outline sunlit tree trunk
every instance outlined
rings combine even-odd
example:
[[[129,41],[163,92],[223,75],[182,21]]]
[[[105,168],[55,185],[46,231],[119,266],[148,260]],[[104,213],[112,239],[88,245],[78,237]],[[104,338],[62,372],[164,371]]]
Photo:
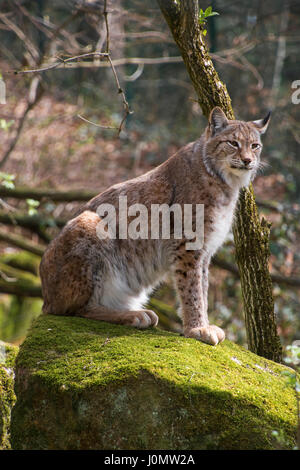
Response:
[[[259,355],[278,362],[282,360],[282,350],[276,327],[271,279],[268,267],[269,251],[269,225],[264,219],[260,220],[258,215],[252,187],[242,189],[239,200],[236,221],[233,229],[236,252],[236,260],[240,271],[248,345],[249,349]],[[179,48],[190,77],[196,91],[203,114],[207,117],[214,106],[220,106],[226,114],[229,119],[234,119],[234,115],[229,94],[225,85],[220,80],[207,50],[198,20],[198,0],[157,0],[160,8],[169,26],[175,41]]]

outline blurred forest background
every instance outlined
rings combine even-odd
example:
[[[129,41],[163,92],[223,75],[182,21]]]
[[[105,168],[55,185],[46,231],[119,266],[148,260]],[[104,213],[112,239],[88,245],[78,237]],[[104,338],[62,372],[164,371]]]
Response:
[[[6,102],[0,101],[0,339],[18,344],[23,340],[33,318],[40,314],[42,304],[38,268],[40,257],[48,242],[86,199],[114,184],[139,175],[160,164],[183,145],[198,138],[206,125],[185,67],[157,3],[151,0],[111,0],[107,2],[108,15],[103,14],[105,1],[19,0],[2,0],[0,4],[0,83],[6,87]],[[200,1],[202,10],[210,6],[219,14],[208,19],[206,37],[214,64],[230,94],[237,118],[248,120],[263,118],[270,108],[273,112],[268,132],[264,137],[263,159],[267,164],[263,172],[255,179],[254,188],[260,213],[272,223],[270,269],[273,278],[276,315],[281,340],[284,346],[300,338],[299,292],[300,284],[300,157],[300,104],[292,102],[293,82],[300,79],[300,1],[260,0]],[[214,259],[210,275],[209,306],[211,321],[225,329],[229,339],[246,346],[246,340],[240,284],[234,257],[233,236],[227,242]],[[160,315],[160,327],[180,332],[180,322],[176,315],[176,300],[170,280],[156,291],[150,301],[151,308]],[[66,62],[67,58],[107,50],[106,20],[109,27],[109,50],[114,69],[105,58],[90,55]],[[116,83],[115,70],[129,106],[130,114]],[[13,73],[42,68],[48,69],[38,73]],[[121,133],[117,130],[122,122]]]

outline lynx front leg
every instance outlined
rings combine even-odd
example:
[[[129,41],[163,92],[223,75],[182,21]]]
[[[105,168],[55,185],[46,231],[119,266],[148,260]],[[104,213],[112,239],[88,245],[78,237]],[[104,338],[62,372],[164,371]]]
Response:
[[[202,269],[202,286],[203,292],[204,306],[204,310],[207,316],[208,308],[208,296],[209,276],[209,267],[211,255],[208,255],[203,258],[201,265]]]
[[[184,335],[187,337],[191,337],[212,345],[215,345],[224,340],[225,336],[223,330],[216,326],[209,324],[207,313],[208,262],[196,252],[191,251],[184,254],[185,255],[178,256],[175,269],[175,280],[181,303]]]

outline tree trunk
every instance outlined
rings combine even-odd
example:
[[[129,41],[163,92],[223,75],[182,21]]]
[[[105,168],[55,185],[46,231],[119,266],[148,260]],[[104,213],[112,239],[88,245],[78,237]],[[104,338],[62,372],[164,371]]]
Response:
[[[268,267],[269,251],[269,225],[264,219],[260,221],[258,215],[252,187],[241,190],[237,211],[237,216],[233,230],[236,250],[236,260],[240,271],[248,345],[249,349],[254,353],[275,361],[280,362],[282,358],[282,350],[276,327],[274,311],[274,303],[272,289],[272,283]],[[198,97],[198,101],[206,118],[214,106],[220,106],[229,119],[235,119],[231,104],[231,100],[226,87],[220,80],[211,60],[201,33],[201,28],[198,21],[198,0],[177,1],[173,0],[157,0],[160,8],[168,24],[180,51]]]
[[[269,246],[270,224],[263,218],[260,220],[256,206],[252,187],[242,189],[240,196],[236,213],[236,220],[233,228],[237,265],[238,263],[240,274],[246,327],[248,347],[252,352],[280,363],[282,359],[282,350],[279,338],[277,332],[274,310],[274,303],[272,289],[272,282],[268,267],[269,253],[270,255]]]

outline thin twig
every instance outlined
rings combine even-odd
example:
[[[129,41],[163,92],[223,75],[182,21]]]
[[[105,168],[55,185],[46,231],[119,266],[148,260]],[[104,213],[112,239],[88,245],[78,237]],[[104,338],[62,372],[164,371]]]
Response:
[[[87,53],[65,59],[59,57],[59,61],[49,65],[35,69],[15,71],[8,71],[7,73],[21,74],[36,73],[44,72],[45,71],[56,68],[62,65],[82,58],[95,56],[102,57],[107,57],[108,55],[107,53],[95,52],[90,52],[92,53]]]
[[[103,12],[105,20],[106,32],[106,48],[107,58],[110,64],[115,80],[117,87],[118,93],[122,95],[123,104],[124,108],[124,115],[119,125],[118,131],[118,135],[120,135],[124,123],[128,115],[131,114],[127,100],[124,92],[120,85],[119,79],[111,58],[110,53],[109,45],[110,41],[109,28],[108,21],[107,0],[104,0],[104,10]]]
[[[104,9],[103,13],[105,21],[106,35],[106,51],[104,54],[108,61],[114,77],[117,88],[118,95],[121,93],[124,110],[124,114],[118,127],[106,126],[101,125],[93,122],[87,119],[80,115],[77,116],[83,120],[100,128],[107,129],[114,129],[118,131],[118,135],[120,135],[125,121],[128,115],[132,113],[130,109],[124,92],[121,87],[120,83],[115,67],[111,58],[109,49],[110,43],[110,37],[108,20],[107,1],[108,0],[104,0]],[[103,53],[98,53],[98,54],[103,56]]]
[[[9,211],[16,211],[16,207],[15,209],[14,207],[10,205],[2,199],[0,197],[0,205],[5,209]]]
[[[164,57],[155,57],[151,58],[137,57],[127,57],[123,58],[113,59],[112,60],[114,67],[122,66],[127,64],[142,65],[153,65],[168,64],[179,63],[183,62],[182,57],[178,56],[168,56]],[[68,59],[68,67],[66,70],[70,69],[79,68],[99,68],[97,67],[105,68],[110,67],[110,63],[104,62],[96,63],[96,65],[94,61],[77,61],[73,63]],[[60,61],[38,69],[24,70],[17,71],[13,70],[7,70],[6,73],[23,74],[29,73],[42,72],[55,68],[64,68],[66,60],[60,59]],[[217,60],[223,63],[229,63],[233,65],[237,66],[241,69],[246,70],[246,68],[239,63],[230,61],[230,62],[226,59],[220,58],[214,54],[212,57]],[[100,53],[93,52],[88,55],[95,56],[100,55]],[[107,57],[106,53],[101,53],[103,58]],[[73,60],[77,57],[69,59]]]
[[[128,115],[132,113],[130,109],[124,92],[120,85],[120,82],[115,67],[110,55],[110,37],[107,4],[107,0],[104,0],[104,7],[103,14],[105,22],[106,34],[106,51],[102,52],[96,51],[66,58],[66,59],[58,57],[56,62],[33,69],[16,71],[16,70],[12,73],[19,74],[39,73],[43,72],[61,67],[83,58],[91,57],[106,58],[113,73],[117,89],[118,94],[121,94],[124,110],[124,114],[118,127],[100,125],[95,123],[80,115],[77,116],[83,120],[100,128],[107,129],[115,129],[120,136],[125,121]],[[2,164],[4,164],[16,143],[23,126],[23,123],[27,114],[27,110],[21,120],[20,119],[17,135],[12,144],[12,146],[2,160]],[[60,30],[65,24],[64,22],[61,27],[56,30],[53,37],[55,38]],[[72,18],[77,15],[74,14]],[[11,74],[11,71],[7,72]]]
[[[21,41],[25,44],[27,50],[34,62],[38,61],[39,55],[38,51],[36,47],[28,37],[22,30],[21,28],[20,28],[7,17],[7,15],[0,13],[0,18],[3,23],[12,31],[16,34]]]
[[[82,116],[83,115],[78,114],[77,117],[88,123],[100,128],[105,129],[109,129],[116,130],[120,129],[118,127],[110,126],[101,125],[91,121]]]
[[[114,76],[118,91],[118,93],[122,95],[123,104],[124,108],[124,115],[120,123],[118,130],[118,136],[122,130],[123,125],[126,119],[129,114],[132,114],[132,111],[130,110],[128,102],[127,102],[125,94],[123,90],[120,85],[119,79],[112,61],[110,55],[107,56],[107,57],[110,63],[112,71]]]

